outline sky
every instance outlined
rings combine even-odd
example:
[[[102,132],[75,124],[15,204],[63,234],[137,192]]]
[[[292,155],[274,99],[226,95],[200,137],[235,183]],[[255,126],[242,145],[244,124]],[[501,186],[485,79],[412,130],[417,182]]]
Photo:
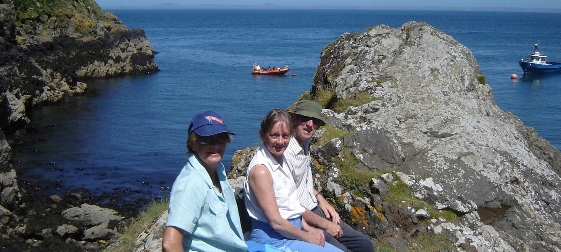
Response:
[[[106,9],[119,7],[134,8],[149,8],[160,5],[166,4],[187,5],[185,6],[205,4],[218,5],[244,5],[248,6],[272,4],[278,5],[284,7],[304,7],[308,8],[323,7],[338,7],[342,8],[355,7],[383,8],[387,7],[398,8],[426,8],[430,9],[441,8],[480,9],[506,10],[517,9],[541,9],[551,11],[557,11],[561,12],[561,0],[376,0],[294,0],[284,0],[280,1],[276,0],[95,0],[101,8]]]

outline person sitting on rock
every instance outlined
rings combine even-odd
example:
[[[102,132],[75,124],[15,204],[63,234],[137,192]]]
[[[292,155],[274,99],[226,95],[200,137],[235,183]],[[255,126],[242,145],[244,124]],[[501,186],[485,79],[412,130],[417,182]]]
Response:
[[[232,131],[225,125],[221,117],[213,111],[207,111],[194,116],[189,126],[187,142],[188,160],[173,184],[170,198],[168,218],[162,241],[163,251],[247,251],[248,248],[244,240],[236,202],[233,191],[226,177],[224,165],[220,162],[225,152],[226,146],[231,140]]]
[[[285,111],[276,109],[269,112],[262,121],[259,133],[262,143],[248,166],[246,179],[244,183],[244,202],[252,224],[252,229],[249,240],[262,244],[268,244],[283,250],[289,249],[293,251],[340,251],[339,249],[325,241],[324,232],[312,226],[319,225],[315,221],[323,219],[301,207],[297,197],[296,186],[283,155],[292,134],[290,115]],[[316,218],[309,218],[305,216],[311,216]]]
[[[344,251],[357,251],[374,252],[374,247],[370,238],[355,230],[341,219],[339,215],[336,211],[327,201],[313,186],[313,181],[311,167],[310,147],[311,139],[314,134],[320,127],[325,125],[325,119],[321,114],[322,107],[319,103],[309,100],[302,100],[297,102],[290,112],[292,118],[294,134],[291,138],[287,148],[284,153],[297,187],[298,197],[300,204],[310,211],[339,225],[342,230],[342,235],[338,236],[336,241],[329,241],[334,245]]]

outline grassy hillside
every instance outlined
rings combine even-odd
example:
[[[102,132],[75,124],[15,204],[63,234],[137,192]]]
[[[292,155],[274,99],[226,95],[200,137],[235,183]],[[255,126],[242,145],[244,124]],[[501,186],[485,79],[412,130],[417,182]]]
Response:
[[[22,21],[30,19],[34,20],[43,18],[43,16],[52,17],[65,17],[69,18],[77,13],[88,13],[90,18],[101,20],[106,19],[106,13],[97,4],[94,0],[74,0],[70,1],[66,0],[20,0],[15,2],[16,16],[16,21]]]

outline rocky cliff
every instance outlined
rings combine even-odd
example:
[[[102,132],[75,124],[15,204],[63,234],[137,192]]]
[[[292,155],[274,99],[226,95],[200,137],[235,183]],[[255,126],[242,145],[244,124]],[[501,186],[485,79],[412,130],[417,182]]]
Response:
[[[23,126],[29,123],[28,111],[34,107],[49,102],[56,102],[65,96],[83,92],[87,87],[87,80],[93,78],[103,78],[123,75],[146,74],[158,71],[157,66],[153,60],[154,54],[152,47],[142,30],[130,30],[113,14],[103,11],[93,0],[55,1],[22,1],[0,0],[0,49],[2,53],[0,57],[0,126],[7,135],[11,135]]]
[[[491,90],[470,51],[451,37],[424,23],[409,22],[396,30],[383,25],[375,27],[362,34],[345,34],[322,51],[311,92],[313,98],[323,100],[332,125],[351,133],[317,147],[318,159],[325,169],[322,175],[337,175],[326,177],[319,183],[339,205],[346,206],[345,199],[363,203],[366,214],[365,226],[373,230],[372,235],[379,238],[395,236],[397,228],[392,209],[380,203],[390,191],[385,189],[398,181],[406,184],[414,198],[422,200],[437,210],[451,210],[457,217],[452,221],[426,216],[434,220],[426,225],[431,231],[447,230],[456,246],[474,248],[480,251],[558,251],[561,246],[561,225],[560,152],[530,128],[524,126],[517,117],[498,108],[494,101]],[[358,185],[359,193],[331,185],[341,183],[353,176],[342,174],[339,163],[352,162],[355,169],[374,172],[369,185]],[[367,96],[364,103],[344,107],[345,102]],[[413,233],[418,232],[419,223],[412,222],[406,230]],[[411,207],[412,212],[423,208]],[[380,223],[388,229],[380,229]]]
[[[33,200],[27,203],[17,183],[17,176],[10,163],[11,155],[11,145],[25,139],[26,126],[30,125],[29,114],[35,107],[59,101],[66,96],[83,93],[87,88],[87,82],[93,78],[105,78],[124,75],[148,74],[157,72],[158,68],[154,60],[154,52],[145,35],[143,30],[129,30],[114,14],[103,11],[93,0],[18,0],[0,0],[0,191],[1,195],[0,214],[0,248],[17,251],[26,250],[16,245],[6,245],[6,243],[21,241],[28,246],[49,246],[40,244],[43,240],[66,239],[68,246],[64,245],[53,250],[71,251],[71,249],[83,250],[86,245],[95,249],[97,240],[107,240],[114,235],[114,224],[84,225],[73,219],[60,216],[64,209],[95,202],[91,197],[76,197],[81,193],[74,193],[61,197],[55,195],[45,202]],[[58,226],[63,232],[56,234],[57,222],[70,223],[65,226]],[[81,238],[95,243],[78,242]],[[42,205],[35,209],[34,204]],[[40,216],[49,216],[45,220]],[[95,207],[94,212],[101,211]]]

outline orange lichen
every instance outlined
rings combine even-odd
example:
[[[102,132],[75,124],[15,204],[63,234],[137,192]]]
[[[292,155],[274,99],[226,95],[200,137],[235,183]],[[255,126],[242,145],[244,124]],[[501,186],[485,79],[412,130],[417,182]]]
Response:
[[[368,224],[367,220],[366,219],[366,211],[364,208],[356,206],[352,206],[351,209],[351,219],[353,223],[357,223],[357,222],[364,226],[367,226]]]
[[[242,155],[240,153],[236,152],[236,154],[235,152],[232,158],[232,164],[236,164],[239,163]]]
[[[316,167],[318,172],[323,173],[324,169],[322,165],[315,159],[312,159],[312,160],[314,163],[315,167]]]
[[[379,219],[381,220],[385,220],[385,216],[380,212],[376,212],[378,213],[376,214]]]
[[[237,164],[242,161],[243,158],[249,156],[252,152],[254,150],[250,149],[248,150],[246,149],[242,150],[240,150],[234,153],[233,157],[232,158],[232,164]]]

